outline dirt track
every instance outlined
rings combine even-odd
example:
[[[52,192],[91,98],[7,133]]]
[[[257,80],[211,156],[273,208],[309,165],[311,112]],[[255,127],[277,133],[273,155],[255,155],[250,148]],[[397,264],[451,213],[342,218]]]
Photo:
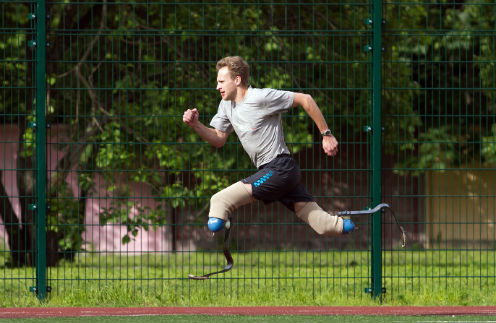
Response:
[[[179,315],[496,315],[496,306],[457,306],[437,307],[421,306],[417,307],[413,306],[384,306],[322,307],[314,306],[282,307],[265,307],[161,307],[127,308],[98,307],[90,308],[73,307],[55,308],[4,308],[0,309],[0,318],[29,318],[52,317],[72,317],[105,316],[141,316],[170,315],[174,314]]]

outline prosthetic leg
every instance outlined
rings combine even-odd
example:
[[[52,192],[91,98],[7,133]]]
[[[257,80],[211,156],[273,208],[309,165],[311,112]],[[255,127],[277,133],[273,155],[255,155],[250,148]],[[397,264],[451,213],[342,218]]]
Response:
[[[402,247],[403,249],[406,245],[406,232],[402,226],[399,223],[395,215],[393,210],[389,205],[385,203],[381,203],[374,208],[369,210],[353,211],[341,211],[336,214],[343,216],[356,215],[371,215],[382,209],[386,209],[390,210],[391,214],[395,221],[398,227],[401,232],[401,241]]]
[[[198,276],[190,274],[187,276],[191,279],[198,280],[204,280],[209,278],[210,276],[226,272],[232,269],[233,265],[233,259],[229,250],[229,234],[232,227],[232,220],[230,216],[234,210],[253,201],[253,199],[244,186],[243,182],[238,182],[213,195],[210,202],[210,209],[209,218],[207,225],[210,231],[214,233],[219,231],[225,228],[225,231],[223,247],[223,252],[227,262],[226,267],[222,270]]]
[[[227,264],[225,268],[219,271],[214,272],[202,275],[203,276],[198,276],[190,274],[187,276],[191,279],[196,280],[204,280],[209,278],[210,276],[222,273],[224,273],[232,269],[233,265],[233,259],[230,252],[229,247],[229,236],[230,230],[232,226],[232,221],[230,216],[224,226],[225,228],[224,242],[223,247],[223,252],[227,262]]]
[[[226,259],[227,263],[226,267],[222,270],[202,275],[203,276],[188,275],[189,278],[195,280],[204,280],[209,278],[210,276],[226,272],[232,269],[233,265],[233,259],[230,253],[229,248],[229,234],[232,227],[232,221],[229,216],[227,220],[223,223],[221,228],[212,227],[217,231],[222,230],[220,229],[225,228],[224,242],[223,249],[224,255]],[[399,223],[391,207],[387,203],[383,203],[378,205],[374,208],[369,210],[351,211],[340,211],[336,214],[340,216],[361,215],[371,215],[383,209],[387,209],[391,211],[390,215],[391,214],[395,221],[398,227],[401,232],[401,241],[403,249],[406,245],[406,232],[402,226]]]

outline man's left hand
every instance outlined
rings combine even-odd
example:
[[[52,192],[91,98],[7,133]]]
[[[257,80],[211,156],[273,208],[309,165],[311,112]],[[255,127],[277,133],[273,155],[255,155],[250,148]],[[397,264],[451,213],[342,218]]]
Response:
[[[329,156],[334,156],[337,154],[338,150],[338,143],[337,139],[333,136],[324,136],[323,139],[322,144],[324,152]]]

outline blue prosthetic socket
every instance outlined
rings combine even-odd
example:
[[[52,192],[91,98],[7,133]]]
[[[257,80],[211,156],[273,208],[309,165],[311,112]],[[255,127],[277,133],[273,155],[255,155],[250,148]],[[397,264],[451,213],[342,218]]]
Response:
[[[353,232],[355,228],[355,224],[353,223],[351,219],[343,219],[343,234],[347,234]]]
[[[226,221],[223,220],[218,218],[213,217],[209,217],[207,224],[208,227],[210,231],[215,232],[217,232],[224,228],[226,224]]]

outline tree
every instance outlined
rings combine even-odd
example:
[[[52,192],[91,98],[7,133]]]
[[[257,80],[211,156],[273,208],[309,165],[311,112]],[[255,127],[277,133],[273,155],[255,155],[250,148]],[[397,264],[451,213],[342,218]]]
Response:
[[[95,176],[102,176],[112,201],[100,215],[101,225],[111,222],[127,226],[121,242],[126,243],[145,230],[174,222],[183,209],[195,210],[196,218],[205,215],[210,195],[242,176],[253,167],[233,134],[223,151],[216,151],[181,123],[183,109],[197,107],[205,124],[215,114],[219,98],[215,90],[215,62],[225,55],[241,55],[252,64],[252,86],[271,87],[311,93],[327,117],[331,118],[333,131],[343,138],[359,137],[368,118],[370,107],[370,54],[362,51],[372,32],[363,22],[370,9],[368,3],[317,4],[289,3],[233,3],[226,1],[211,3],[120,3],[104,2],[51,3],[49,7],[47,81],[47,123],[67,126],[67,138],[49,144],[65,153],[48,176],[48,244],[49,264],[54,265],[64,257],[70,259],[82,249],[86,201],[95,187]],[[482,125],[469,118],[456,118],[458,111],[448,111],[454,117],[439,124],[429,123],[428,114],[417,107],[429,107],[429,113],[445,113],[443,109],[466,106],[467,98],[434,91],[430,96],[423,95],[423,89],[441,87],[446,76],[426,63],[437,61],[450,62],[451,87],[480,86],[485,89],[494,88],[494,75],[488,62],[494,61],[494,39],[470,31],[495,28],[491,14],[468,0],[464,6],[431,5],[418,2],[414,9],[403,13],[401,20],[389,19],[387,28],[400,30],[404,21],[411,22],[412,30],[423,30],[421,43],[400,33],[385,33],[384,90],[385,139],[387,152],[395,152],[395,139],[401,138],[398,164],[403,168],[445,167],[462,163],[465,150],[480,151],[489,162],[494,157],[494,134],[490,132],[491,124]],[[6,13],[2,26],[15,26],[17,31],[0,35],[0,48],[4,48],[5,64],[0,65],[2,75],[17,75],[3,80],[0,105],[6,124],[19,124],[18,190],[21,197],[21,214],[16,215],[2,185],[1,212],[7,230],[10,251],[27,249],[27,253],[11,254],[12,264],[18,266],[32,264],[34,232],[22,223],[32,223],[32,213],[27,208],[33,196],[33,130],[27,126],[33,119],[33,94],[22,89],[33,84],[32,50],[27,49],[30,7],[21,3],[3,4]],[[294,152],[311,149],[320,136],[303,111],[295,109],[284,116],[287,141]],[[158,208],[148,208],[132,202],[132,182],[144,183],[151,188]],[[494,94],[483,89],[468,101],[483,103],[482,114],[494,113]],[[74,190],[68,182],[67,174],[76,174],[78,190]],[[433,34],[427,29],[441,26],[445,33]],[[387,16],[400,8],[391,3]],[[409,87],[404,91],[394,91],[398,84]],[[469,144],[482,138],[484,147]],[[463,128],[474,129],[468,137]]]
[[[494,64],[494,40],[490,31],[495,29],[493,15],[487,6],[477,1],[464,1],[454,5],[450,3],[419,3],[414,6],[391,5],[388,9],[389,16],[386,27],[387,55],[386,61],[390,61],[391,69],[385,73],[387,116],[386,127],[393,124],[386,136],[387,151],[401,156],[397,161],[397,168],[410,170],[416,175],[427,169],[444,169],[472,163],[490,162],[494,155],[491,146],[494,141],[490,135],[492,124],[487,121],[487,116],[494,114],[495,109],[494,96],[494,73],[489,72]],[[398,99],[398,93],[408,93],[401,96],[402,101]],[[405,88],[409,91],[399,91],[394,88]]]

